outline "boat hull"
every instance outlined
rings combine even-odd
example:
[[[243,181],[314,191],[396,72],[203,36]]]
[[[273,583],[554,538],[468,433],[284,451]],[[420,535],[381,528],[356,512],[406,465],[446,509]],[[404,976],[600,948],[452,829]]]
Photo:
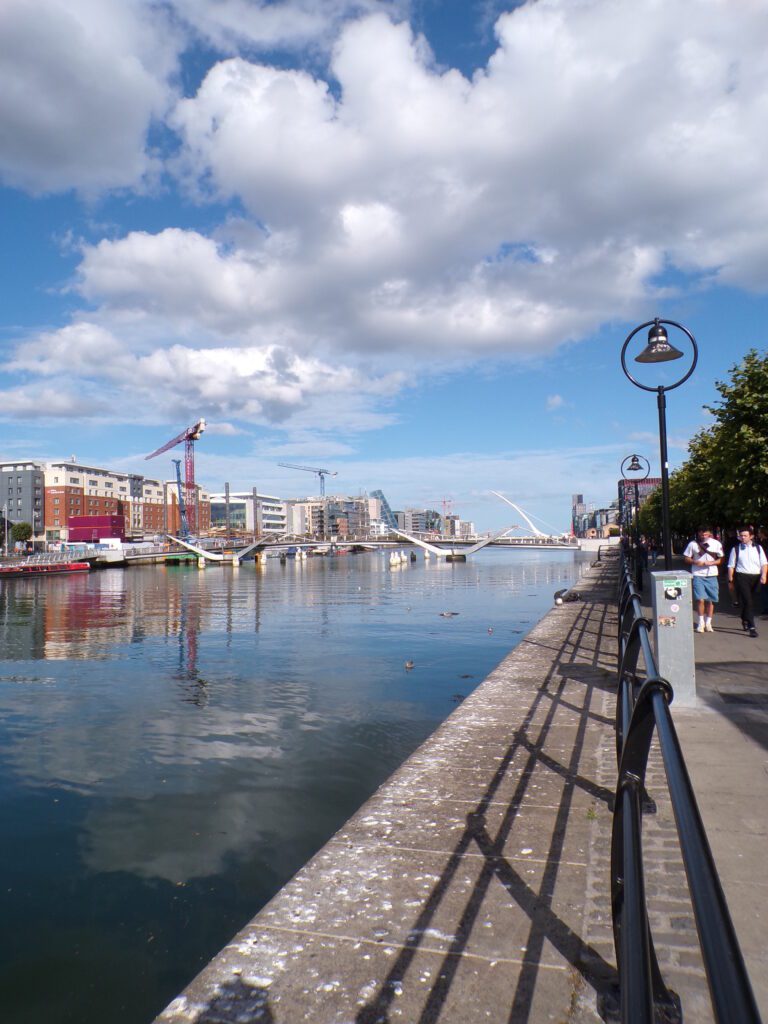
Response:
[[[24,564],[0,566],[0,580],[7,579],[13,579],[52,575],[71,574],[90,571],[90,565],[86,562],[70,562],[66,563],[50,563]]]

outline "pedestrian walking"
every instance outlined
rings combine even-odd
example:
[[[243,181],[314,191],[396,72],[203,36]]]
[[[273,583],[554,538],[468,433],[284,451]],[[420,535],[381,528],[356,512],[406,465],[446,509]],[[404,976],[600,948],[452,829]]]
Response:
[[[693,579],[693,597],[697,604],[698,619],[696,633],[713,632],[713,618],[715,606],[719,600],[719,589],[718,568],[722,563],[724,554],[722,546],[713,536],[709,526],[699,526],[696,539],[689,542],[683,554],[685,562],[690,565]]]
[[[728,560],[728,574],[729,586],[738,599],[741,611],[742,628],[753,638],[758,637],[754,619],[754,601],[758,594],[761,583],[765,585],[768,574],[768,559],[761,546],[754,543],[754,531],[749,526],[738,530],[738,542],[731,551]]]
[[[650,565],[652,568],[656,566],[659,548],[658,542],[655,537],[651,537],[649,544],[649,555]]]

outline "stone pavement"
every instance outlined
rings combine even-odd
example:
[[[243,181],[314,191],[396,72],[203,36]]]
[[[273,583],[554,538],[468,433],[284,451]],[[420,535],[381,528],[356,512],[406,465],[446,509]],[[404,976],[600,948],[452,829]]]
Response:
[[[721,600],[714,619],[715,632],[694,635],[698,705],[689,709],[671,709],[720,877],[763,1018],[768,1021],[768,771],[768,617],[758,621],[759,638],[753,639],[743,632],[738,610],[733,607],[726,587],[721,584]],[[699,958],[680,946],[680,969]],[[659,808],[659,819],[672,821],[668,802]],[[711,1020],[711,1010],[701,1008],[695,1020]],[[669,920],[674,926],[675,915],[670,911]]]
[[[596,565],[578,587],[582,600],[553,609],[484,682],[157,1019],[157,1024],[301,1024],[383,1024],[400,1020],[412,1024],[527,1024],[597,1024],[597,999],[615,984],[608,874],[612,798],[616,775],[613,727],[616,662],[615,561]],[[762,920],[766,911],[766,885],[756,860],[765,853],[766,791],[765,720],[758,666],[738,660],[748,642],[766,657],[768,637],[750,641],[722,630],[696,639],[703,656],[701,706],[675,716],[730,903],[764,1014],[768,1008]],[[660,810],[644,819],[644,842],[649,862],[648,886],[658,955],[669,984],[682,996],[688,1022],[708,1020],[708,1001],[676,835],[656,754],[647,781]]]

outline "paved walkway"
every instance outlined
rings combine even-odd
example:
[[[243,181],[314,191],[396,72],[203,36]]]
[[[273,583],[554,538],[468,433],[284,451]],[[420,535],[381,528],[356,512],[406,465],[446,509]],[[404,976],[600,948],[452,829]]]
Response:
[[[694,635],[698,706],[690,709],[671,709],[719,873],[763,1018],[768,1021],[768,749],[768,618],[758,621],[759,638],[753,639],[743,632],[738,609],[733,608],[727,588],[721,585],[721,602],[714,620],[715,632]],[[681,969],[699,959],[679,945],[680,956],[672,955]],[[712,1019],[707,1000],[694,1019],[704,1021]],[[671,810],[667,800],[659,809],[659,819],[671,821]]]
[[[348,823],[157,1019],[157,1024],[299,1024],[307,1020],[323,1024],[458,1024],[597,1023],[596,999],[615,983],[609,904],[610,807],[616,775],[613,727],[616,661],[615,564],[597,565],[579,587],[583,600],[554,609]],[[763,1012],[768,1019],[765,942],[766,884],[757,859],[765,860],[768,777],[766,773],[766,706],[760,666],[768,660],[768,627],[765,639],[750,640],[725,629],[696,638],[704,696],[700,707],[674,715]],[[648,882],[657,950],[667,982],[682,996],[688,1022],[709,1020],[708,1000],[674,828],[656,755],[647,780],[659,812],[644,819],[644,842],[650,865]]]

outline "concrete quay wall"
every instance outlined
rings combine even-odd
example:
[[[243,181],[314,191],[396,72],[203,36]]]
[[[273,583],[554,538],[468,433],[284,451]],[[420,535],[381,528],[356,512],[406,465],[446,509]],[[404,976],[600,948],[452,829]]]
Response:
[[[257,1024],[365,1024],[399,1020],[408,1022],[597,1021],[594,998],[614,981],[610,955],[590,946],[585,936],[588,922],[609,923],[607,877],[592,879],[595,843],[603,848],[611,789],[598,783],[604,733],[611,733],[615,645],[605,639],[615,635],[615,562],[595,566],[577,586],[584,600],[555,607],[350,820],[157,1018],[157,1024],[222,1024],[243,1020]]]
[[[595,563],[578,585],[581,600],[552,609],[523,641],[156,1020],[156,1024],[395,1024],[540,1024],[598,1024],[600,1002],[615,997],[616,979],[610,912],[609,871],[613,792],[615,787],[616,560]],[[768,885],[762,881],[768,802],[768,734],[755,697],[743,706],[747,664],[722,661],[712,648],[708,700],[673,713],[761,1009],[768,1016],[765,910]],[[646,782],[659,810],[644,817],[643,834],[650,921],[663,978],[681,996],[686,1020],[713,1021],[690,901],[659,752],[654,744]],[[726,647],[742,640],[736,633],[711,640]]]

